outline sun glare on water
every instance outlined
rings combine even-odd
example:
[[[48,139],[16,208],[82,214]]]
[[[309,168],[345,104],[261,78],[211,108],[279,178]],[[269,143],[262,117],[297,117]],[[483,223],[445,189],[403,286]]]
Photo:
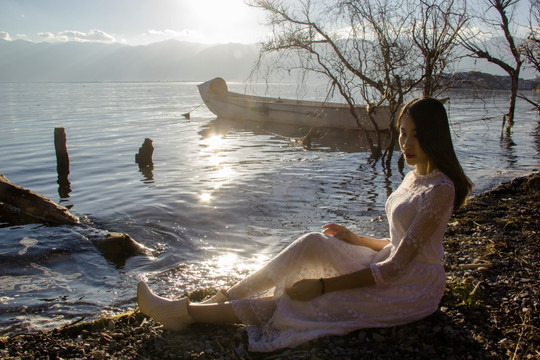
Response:
[[[243,258],[238,255],[234,253],[227,253],[216,257],[213,261],[213,265],[212,267],[216,273],[222,276],[228,276],[235,273],[239,273],[243,274],[247,273],[251,273],[263,266],[267,261],[269,257],[262,255],[255,256],[250,258]]]
[[[237,174],[233,167],[227,163],[228,159],[224,150],[227,146],[224,138],[218,135],[214,135],[204,139],[202,143],[204,147],[203,154],[203,159],[206,164],[207,169],[203,183],[205,189],[199,193],[199,201],[205,203],[210,203],[214,198],[213,194],[225,185],[233,180]]]

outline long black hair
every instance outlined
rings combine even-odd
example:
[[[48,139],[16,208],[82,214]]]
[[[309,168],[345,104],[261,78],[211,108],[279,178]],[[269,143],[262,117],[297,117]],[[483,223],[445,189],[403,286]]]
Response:
[[[470,191],[473,189],[474,185],[464,172],[455,153],[451,136],[447,113],[442,103],[436,99],[430,98],[419,98],[412,101],[405,105],[398,119],[397,126],[399,128],[402,118],[405,114],[409,115],[415,124],[416,128],[416,135],[420,146],[427,155],[432,166],[438,169],[450,178],[454,184],[455,191],[454,210],[458,209],[465,201]]]

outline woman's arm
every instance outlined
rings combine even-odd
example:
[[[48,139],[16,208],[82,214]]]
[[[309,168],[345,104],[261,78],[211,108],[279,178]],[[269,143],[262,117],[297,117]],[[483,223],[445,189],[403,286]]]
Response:
[[[344,226],[337,224],[332,223],[323,225],[323,233],[337,238],[355,245],[365,246],[379,252],[383,248],[389,243],[389,239],[380,239],[366,236],[362,235],[358,235],[354,233]]]
[[[372,285],[376,284],[375,280],[370,269],[366,268],[355,272],[335,277],[322,279],[306,279],[298,281],[289,288],[285,290],[286,294],[294,300],[307,301],[325,293]],[[355,245],[364,246],[379,251],[387,245],[390,241],[387,239],[379,239],[367,236],[357,235],[344,226],[337,224],[331,223],[323,226],[323,233],[335,237],[340,240],[348,242]]]
[[[442,245],[443,234],[453,209],[454,199],[454,189],[453,185],[445,183],[436,185],[424,194],[415,215],[397,247],[389,257],[376,264],[370,264],[372,274],[377,284],[381,284],[390,279],[399,277],[405,272],[409,265],[418,255],[422,247],[435,240],[438,245]],[[437,238],[432,237],[437,233],[439,234]]]

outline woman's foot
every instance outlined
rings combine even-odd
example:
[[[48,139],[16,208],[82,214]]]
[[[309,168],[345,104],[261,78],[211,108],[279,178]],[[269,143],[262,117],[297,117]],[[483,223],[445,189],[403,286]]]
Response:
[[[202,304],[208,304],[225,302],[230,301],[230,299],[228,295],[226,290],[220,289],[215,295],[208,299],[202,302]]]
[[[171,300],[157,296],[150,290],[144,281],[139,281],[137,289],[137,298],[140,312],[152,318],[164,326],[165,329],[178,331],[184,329],[193,322],[188,310],[189,299],[185,298],[178,300]]]

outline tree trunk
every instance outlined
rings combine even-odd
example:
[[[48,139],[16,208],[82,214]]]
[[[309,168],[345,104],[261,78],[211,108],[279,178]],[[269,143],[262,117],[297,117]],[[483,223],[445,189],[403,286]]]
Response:
[[[519,70],[514,72],[511,76],[511,90],[509,110],[508,115],[508,119],[507,128],[510,132],[514,124],[514,119],[516,103],[518,89],[519,81]]]
[[[12,183],[2,174],[0,174],[0,202],[10,205],[33,217],[49,222],[65,224],[75,224],[79,223],[79,219],[70,213],[68,209],[54,202],[42,195]]]

